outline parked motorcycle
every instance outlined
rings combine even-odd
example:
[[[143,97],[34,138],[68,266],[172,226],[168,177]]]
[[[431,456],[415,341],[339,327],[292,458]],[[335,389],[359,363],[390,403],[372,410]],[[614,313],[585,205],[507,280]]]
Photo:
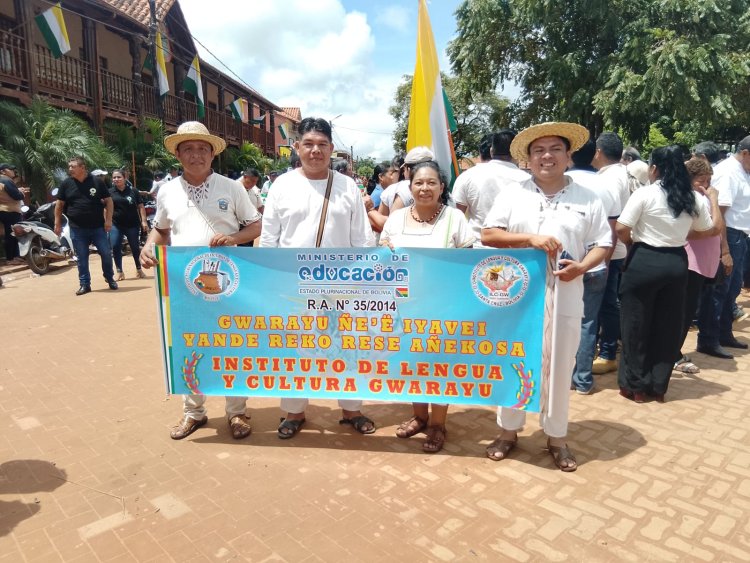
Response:
[[[33,272],[41,275],[49,272],[50,262],[67,259],[74,259],[74,251],[67,217],[63,214],[63,226],[60,238],[54,232],[54,203],[48,203],[39,207],[28,219],[12,225],[12,233],[18,239],[20,256],[26,259],[29,267]]]

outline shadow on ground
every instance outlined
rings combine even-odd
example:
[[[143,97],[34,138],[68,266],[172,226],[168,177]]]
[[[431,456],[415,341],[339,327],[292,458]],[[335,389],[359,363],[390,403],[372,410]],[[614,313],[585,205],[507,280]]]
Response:
[[[65,483],[66,472],[58,468],[52,463],[44,460],[29,460],[13,460],[0,464],[0,495],[27,495],[37,493],[53,491]],[[0,500],[0,537],[8,535],[18,523],[33,516],[41,510],[43,504],[36,498],[33,503],[25,503],[20,500],[6,501]]]

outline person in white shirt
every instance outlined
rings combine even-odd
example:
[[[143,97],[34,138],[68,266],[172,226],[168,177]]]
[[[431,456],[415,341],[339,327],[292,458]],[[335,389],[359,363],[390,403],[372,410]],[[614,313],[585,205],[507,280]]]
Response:
[[[656,148],[651,154],[649,171],[652,184],[634,191],[617,221],[616,229],[619,240],[631,245],[620,286],[622,350],[618,374],[620,395],[641,404],[652,398],[659,402],[664,402],[675,359],[679,356],[688,270],[688,261],[685,244],[688,237],[697,238],[712,235],[714,226],[706,201],[696,196],[679,146]]]
[[[556,330],[553,340],[555,344],[548,372],[543,375],[548,386],[547,401],[543,402],[540,417],[541,426],[548,438],[547,446],[555,464],[562,471],[568,472],[577,470],[577,460],[566,444],[568,426],[569,392],[575,355],[579,343],[581,318],[583,311],[583,274],[604,259],[611,244],[611,234],[601,202],[594,193],[564,175],[573,151],[578,150],[589,137],[588,129],[576,124],[551,122],[532,126],[518,134],[511,145],[511,153],[516,160],[529,162],[532,178],[511,189],[505,197],[497,198],[486,219],[482,234],[483,245],[501,248],[530,247],[545,251],[559,266],[553,273],[558,294],[554,323]],[[502,433],[487,447],[487,456],[496,461],[505,459],[517,443],[517,434],[525,424],[525,412],[500,406],[497,418]]]
[[[447,205],[448,197],[445,180],[437,163],[433,160],[413,165],[411,185],[414,203],[408,207],[399,209],[390,214],[382,231],[380,244],[389,247],[393,250],[397,248],[461,248],[470,247],[473,242],[473,235],[462,212]],[[446,421],[448,408],[448,404],[413,403],[413,416],[399,425],[395,435],[401,438],[410,438],[423,430],[427,438],[423,445],[423,450],[428,453],[436,453],[442,449],[447,436]]]
[[[481,237],[481,230],[488,212],[503,188],[512,183],[519,183],[529,179],[529,174],[519,169],[510,155],[510,146],[516,135],[515,131],[504,129],[490,136],[490,153],[491,159],[485,163],[480,163],[460,174],[456,180],[452,193],[457,208],[466,213],[469,224],[475,234],[476,240],[474,246],[478,248],[482,248]]]
[[[374,236],[368,220],[364,201],[359,189],[351,178],[330,169],[330,158],[333,151],[332,132],[327,120],[316,118],[305,118],[298,125],[299,140],[294,143],[302,164],[301,168],[287,172],[277,179],[266,200],[260,247],[305,248],[315,247],[328,181],[332,177],[331,191],[320,246],[324,248],[346,248],[369,247],[374,246]],[[297,398],[282,398],[281,407],[286,414],[278,429],[278,437],[282,439],[292,438],[298,433],[305,421],[305,410],[309,400]],[[338,400],[343,412],[341,424],[350,424],[361,434],[372,434],[375,430],[375,423],[360,412],[362,400]]]
[[[742,288],[744,268],[750,230],[750,135],[739,141],[736,153],[715,165],[712,183],[719,193],[718,203],[724,215],[726,227],[726,238],[733,266],[729,278],[723,283],[715,284],[714,298],[719,309],[718,343],[723,347],[747,349],[749,344],[738,340],[734,335],[732,328],[735,301]]]
[[[626,248],[617,238],[615,231],[615,223],[620,213],[629,199],[630,191],[626,166],[621,161],[623,150],[623,143],[619,136],[612,132],[602,132],[596,141],[596,149],[591,163],[597,170],[598,189],[597,194],[602,198],[611,228],[613,243],[608,260],[608,268],[607,281],[598,316],[599,338],[599,354],[593,362],[592,369],[593,374],[603,374],[617,369],[617,351],[620,338],[620,304],[618,296],[618,290],[622,273],[622,269],[627,252]]]
[[[198,122],[185,122],[178,127],[177,133],[166,137],[164,143],[168,151],[176,156],[185,171],[162,186],[157,193],[157,208],[153,227],[140,255],[141,265],[147,269],[157,264],[153,251],[154,245],[195,246],[234,246],[254,240],[260,233],[261,217],[241,186],[235,181],[212,171],[211,166],[214,157],[226,148],[224,140],[209,133],[205,126]],[[208,422],[204,395],[184,395],[183,416],[170,433],[171,438],[177,440],[184,438]],[[226,397],[226,413],[233,438],[240,439],[250,435],[251,429],[246,412],[246,397]]]

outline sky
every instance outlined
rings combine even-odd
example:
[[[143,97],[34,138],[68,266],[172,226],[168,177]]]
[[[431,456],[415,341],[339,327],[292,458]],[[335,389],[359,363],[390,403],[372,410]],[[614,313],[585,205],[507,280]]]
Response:
[[[334,144],[347,150],[353,145],[355,157],[391,158],[394,154],[392,136],[394,121],[387,111],[404,74],[413,74],[415,61],[418,0],[233,0],[179,0],[191,34],[210,50],[216,58],[197,45],[201,56],[206,62],[226,72],[224,64],[262,95],[281,107],[301,107],[302,116],[322,117],[333,122]],[[445,48],[456,32],[454,12],[463,0],[428,0],[428,8],[441,70],[450,72]]]

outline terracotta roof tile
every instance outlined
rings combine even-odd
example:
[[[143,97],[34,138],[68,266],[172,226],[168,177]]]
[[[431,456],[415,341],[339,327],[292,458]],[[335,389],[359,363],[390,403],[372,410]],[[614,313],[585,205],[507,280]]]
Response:
[[[301,109],[298,107],[282,107],[282,112],[290,119],[296,122],[301,121]]]
[[[143,25],[147,27],[150,21],[150,13],[148,0],[99,0],[99,1],[128,16]],[[155,0],[157,20],[163,21],[166,15],[173,5],[175,4],[176,0]]]

